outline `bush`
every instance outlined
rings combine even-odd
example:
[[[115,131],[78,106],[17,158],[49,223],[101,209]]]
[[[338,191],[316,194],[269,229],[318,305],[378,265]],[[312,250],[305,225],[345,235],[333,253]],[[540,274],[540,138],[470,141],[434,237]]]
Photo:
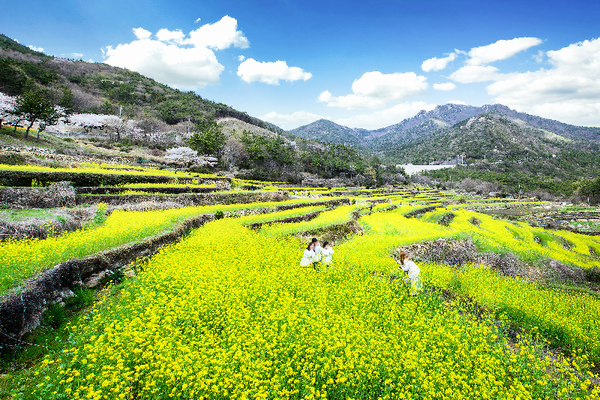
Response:
[[[473,216],[469,220],[470,223],[476,226],[479,226],[481,224],[481,220]]]
[[[457,215],[451,212],[448,212],[444,214],[438,223],[443,226],[448,226],[456,216]]]
[[[590,267],[592,268],[585,269],[585,277],[587,281],[596,283],[600,283],[600,268],[598,267]]]
[[[89,306],[94,303],[95,297],[95,292],[93,289],[82,287],[74,290],[74,296],[66,298],[64,302],[66,305],[75,309],[80,309],[85,308]]]
[[[224,218],[224,212],[220,210],[218,210],[215,214],[215,219],[219,220],[220,219]]]

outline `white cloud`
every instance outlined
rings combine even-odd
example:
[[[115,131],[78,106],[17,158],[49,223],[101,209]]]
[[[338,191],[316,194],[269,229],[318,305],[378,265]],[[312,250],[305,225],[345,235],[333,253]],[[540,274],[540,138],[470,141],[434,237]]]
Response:
[[[532,57],[532,59],[534,59],[536,63],[540,63],[544,61],[544,52],[540,50],[539,49],[538,53],[534,54]]]
[[[487,86],[487,93],[495,97],[495,101],[519,110],[577,125],[591,125],[600,126],[600,38],[576,43],[555,51],[549,51],[545,54],[553,68],[521,73],[513,73],[501,75],[495,82]]]
[[[195,23],[199,23],[201,20],[201,18],[197,18],[195,21]]]
[[[463,105],[467,105],[467,103],[463,101],[459,100],[451,100],[447,102],[450,104],[456,104]]]
[[[471,57],[467,60],[467,64],[475,66],[486,65],[493,62],[510,58],[520,52],[542,43],[541,39],[533,37],[521,37],[508,40],[498,40],[497,42],[484,46],[472,48],[467,54]]]
[[[277,125],[286,130],[293,129],[300,126],[308,124],[315,121],[323,118],[328,119],[328,117],[324,117],[319,115],[304,111],[298,111],[291,114],[280,114],[275,112],[271,112],[259,118]]]
[[[221,50],[232,46],[236,47],[245,48],[249,46],[249,42],[237,28],[237,20],[225,15],[221,20],[213,24],[206,24],[190,32],[188,37],[180,30],[160,29],[156,34],[157,41],[151,38],[152,33],[144,28],[134,28],[133,31],[137,39],[129,43],[120,44],[115,47],[109,46],[102,49],[107,64],[130,69],[180,89],[191,90],[203,87],[209,84],[217,84],[224,67],[219,63],[213,50]]]
[[[317,100],[328,104],[326,106],[344,108],[351,110],[356,109],[381,108],[385,106],[385,101],[379,99],[352,94],[344,96],[335,97],[328,91],[324,91],[319,96]]]
[[[30,48],[30,49],[38,52],[42,52],[45,50],[41,47],[37,47],[32,45],[29,45],[28,48]]]
[[[241,31],[237,29],[237,20],[229,16],[225,16],[219,21],[212,24],[206,24],[191,32],[188,39],[182,42],[197,47],[205,47],[220,50],[228,48],[232,46],[240,48],[248,48],[250,43]]]
[[[349,118],[336,119],[335,122],[339,124],[355,128],[377,129],[389,126],[401,122],[402,120],[413,116],[422,110],[428,111],[433,110],[436,106],[435,104],[431,104],[421,101],[417,102],[409,102],[401,103],[387,109],[378,111],[368,114],[357,115]]]
[[[238,61],[243,62],[245,60],[245,56],[243,55],[239,55],[238,57]]]
[[[482,82],[486,81],[495,80],[500,76],[498,68],[491,66],[481,66],[467,65],[460,68],[451,74],[449,78],[457,82],[462,83],[467,83]]]
[[[335,97],[329,91],[325,91],[318,97],[318,101],[327,103],[328,107],[340,107],[349,109],[370,108],[379,108],[384,107],[387,102],[393,102],[402,101],[411,96],[422,94],[428,88],[427,78],[423,76],[418,75],[413,72],[401,73],[383,74],[379,71],[365,72],[361,77],[353,82],[352,87],[353,94]]]
[[[75,52],[70,54],[72,58],[78,59],[82,58],[83,54],[81,53],[77,53]]]
[[[144,39],[149,39],[151,35],[151,32],[143,28],[139,27],[140,28],[133,28],[133,32],[137,39],[143,40]]]
[[[448,64],[456,59],[457,55],[456,53],[450,53],[447,57],[441,58],[436,58],[436,57],[428,59],[423,62],[421,67],[423,71],[427,72],[436,71],[442,70],[446,68]]]
[[[248,83],[255,82],[261,82],[273,85],[279,85],[279,81],[283,80],[292,82],[297,80],[301,80],[305,81],[311,78],[312,74],[298,67],[289,67],[285,61],[267,62],[261,62],[257,61],[252,58],[249,58],[241,63],[238,68],[237,75],[241,77],[241,79]]]
[[[181,43],[183,40],[185,36],[183,32],[179,29],[172,31],[164,28],[159,30],[156,34],[157,39],[161,41],[167,42],[172,41],[177,43]]]
[[[439,84],[437,83],[433,84],[433,88],[436,90],[443,91],[450,91],[456,88],[456,85],[450,82],[448,82]]]

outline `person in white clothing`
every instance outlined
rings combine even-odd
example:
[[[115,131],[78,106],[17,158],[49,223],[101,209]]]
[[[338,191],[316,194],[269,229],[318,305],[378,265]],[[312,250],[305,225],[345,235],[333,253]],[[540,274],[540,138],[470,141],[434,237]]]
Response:
[[[323,265],[327,265],[331,264],[334,251],[331,246],[331,244],[327,241],[326,240],[323,244],[323,248],[321,251],[321,258]]]
[[[396,261],[400,266],[402,270],[408,273],[408,278],[405,279],[405,283],[411,285],[411,294],[415,295],[422,290],[422,286],[419,267],[409,258],[406,252],[399,250],[398,257],[394,257]]]
[[[316,268],[316,264],[318,261],[317,255],[314,250],[315,246],[313,242],[312,241],[304,251],[303,257],[300,262],[300,265],[304,267],[308,267],[312,266]]]
[[[321,261],[322,255],[322,251],[323,249],[320,244],[317,238],[313,238],[312,241],[312,242],[314,245],[314,250],[317,257],[317,261]]]

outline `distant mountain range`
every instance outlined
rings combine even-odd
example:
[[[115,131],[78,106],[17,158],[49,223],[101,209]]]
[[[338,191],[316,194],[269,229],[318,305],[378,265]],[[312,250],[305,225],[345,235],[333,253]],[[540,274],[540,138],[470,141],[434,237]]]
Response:
[[[375,130],[355,129],[340,125],[328,120],[321,119],[312,123],[289,131],[292,134],[302,137],[325,142],[351,145],[360,149],[373,151],[381,155],[385,158],[389,155],[397,153],[399,147],[412,142],[420,142],[449,131],[457,124],[479,115],[493,115],[502,117],[522,128],[537,131],[544,131],[550,136],[555,136],[574,141],[588,141],[600,143],[600,128],[585,127],[575,126],[513,110],[501,104],[485,105],[479,107],[456,104],[439,105],[432,111],[422,111],[412,117],[393,125]]]

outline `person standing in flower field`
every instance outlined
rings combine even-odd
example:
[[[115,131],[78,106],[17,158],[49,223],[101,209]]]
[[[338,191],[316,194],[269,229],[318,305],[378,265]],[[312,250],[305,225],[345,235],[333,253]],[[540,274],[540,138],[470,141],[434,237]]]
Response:
[[[317,261],[321,261],[322,256],[322,252],[323,248],[320,244],[318,239],[313,237],[311,242],[314,244],[314,249],[315,253],[317,256]]]
[[[408,273],[408,278],[405,279],[405,283],[411,285],[411,294],[415,295],[422,290],[422,286],[419,267],[410,259],[406,252],[398,250],[398,254],[397,258],[393,255],[392,255],[403,271]]]
[[[334,251],[332,248],[331,244],[327,241],[323,242],[323,247],[321,251],[321,260],[323,264],[327,266],[327,265],[331,264]]]
[[[315,244],[314,242],[310,242],[306,249],[304,251],[303,257],[300,262],[301,267],[307,267],[312,265],[315,269],[319,260],[319,255],[316,254],[315,249]]]

